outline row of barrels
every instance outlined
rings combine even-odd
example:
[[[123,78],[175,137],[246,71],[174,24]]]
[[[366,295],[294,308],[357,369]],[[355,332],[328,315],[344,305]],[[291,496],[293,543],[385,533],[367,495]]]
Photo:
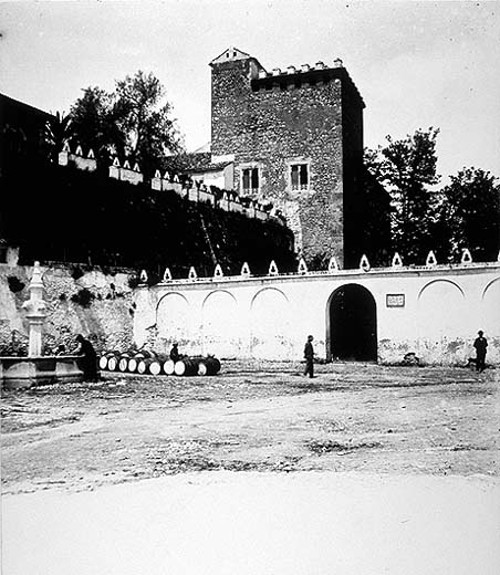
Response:
[[[166,356],[158,356],[146,351],[142,351],[136,353],[124,352],[126,353],[110,352],[102,355],[99,360],[99,366],[100,370],[117,371],[124,373],[131,373],[156,375],[177,375],[181,376],[200,375],[216,375],[220,370],[221,365],[219,360],[212,356],[207,356],[183,357],[176,361],[174,361]]]

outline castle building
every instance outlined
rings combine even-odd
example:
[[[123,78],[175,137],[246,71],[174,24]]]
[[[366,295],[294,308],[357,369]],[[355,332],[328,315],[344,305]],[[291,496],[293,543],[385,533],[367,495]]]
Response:
[[[334,256],[342,267],[358,266],[363,250],[363,232],[373,199],[368,197],[363,164],[363,99],[340,60],[335,60],[333,68],[319,62],[314,65],[290,66],[284,71],[277,69],[267,72],[257,59],[235,48],[229,48],[211,62],[211,144],[212,164],[232,162],[234,166],[232,186],[242,196],[250,196],[262,201],[271,201],[284,215],[295,236],[295,246],[307,262],[324,261]],[[379,199],[384,202],[383,193],[378,190]]]

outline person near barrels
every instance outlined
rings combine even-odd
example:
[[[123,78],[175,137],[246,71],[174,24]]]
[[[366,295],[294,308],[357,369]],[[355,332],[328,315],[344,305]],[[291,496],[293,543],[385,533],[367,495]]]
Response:
[[[481,330],[478,331],[478,336],[475,340],[473,345],[476,351],[476,371],[482,372],[485,368],[485,361],[488,343],[486,339],[483,335],[484,332]]]
[[[304,377],[305,376],[309,375],[310,379],[314,377],[314,351],[312,343],[313,339],[314,339],[312,335],[307,336],[307,341],[304,348],[304,357],[306,361],[306,365],[304,373]]]
[[[181,357],[178,350],[178,343],[174,343],[170,351],[170,352],[169,356],[172,361],[177,362]]]
[[[85,381],[89,381],[94,382],[98,380],[97,365],[97,355],[92,343],[81,334],[78,334],[75,339],[80,346],[76,353],[82,354],[82,358],[80,359],[79,364],[83,372]]]

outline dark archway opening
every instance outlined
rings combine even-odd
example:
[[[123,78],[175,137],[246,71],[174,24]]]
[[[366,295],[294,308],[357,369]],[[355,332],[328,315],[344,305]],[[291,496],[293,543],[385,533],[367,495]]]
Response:
[[[328,313],[329,325],[330,358],[348,361],[377,361],[377,340],[376,303],[371,293],[365,288],[356,284],[348,284],[336,290],[330,298]]]

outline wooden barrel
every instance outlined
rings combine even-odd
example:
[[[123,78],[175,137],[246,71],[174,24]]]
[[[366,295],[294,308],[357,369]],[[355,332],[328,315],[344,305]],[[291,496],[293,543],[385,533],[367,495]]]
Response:
[[[118,370],[121,372],[126,372],[128,368],[129,356],[126,354],[122,354],[118,359]]]
[[[220,362],[217,358],[213,357],[206,357],[199,360],[198,367],[198,375],[213,375],[217,374],[220,370],[221,366]]]
[[[129,358],[127,368],[128,372],[132,373],[136,372],[138,364],[138,362],[141,360],[138,358],[133,357],[135,358]]]
[[[137,373],[142,374],[146,374],[146,373],[154,375],[158,375],[161,373],[162,365],[161,361],[155,358],[145,358],[143,359],[139,359],[137,366]]]
[[[152,359],[155,357],[154,353],[146,350],[140,350],[136,351],[128,361],[128,365],[127,370],[132,373],[136,372],[138,367],[139,362],[143,359]]]
[[[108,369],[109,369],[108,364],[110,358],[119,356],[121,354],[117,351],[115,350],[113,351],[109,351],[102,354],[99,360],[99,368],[103,370]]]
[[[109,357],[108,360],[107,365],[107,369],[110,371],[114,371],[117,369],[118,365],[118,360],[119,360],[118,356],[112,355],[114,356]]]
[[[175,372],[175,362],[171,359],[169,359],[163,362],[163,372],[167,375],[173,375]]]
[[[162,368],[162,364],[159,360],[155,359],[154,358],[148,366],[148,372],[152,375],[156,375],[154,376],[160,375]]]
[[[198,371],[198,363],[203,358],[186,357],[179,360],[175,363],[175,374],[180,376],[184,376],[197,375]]]

